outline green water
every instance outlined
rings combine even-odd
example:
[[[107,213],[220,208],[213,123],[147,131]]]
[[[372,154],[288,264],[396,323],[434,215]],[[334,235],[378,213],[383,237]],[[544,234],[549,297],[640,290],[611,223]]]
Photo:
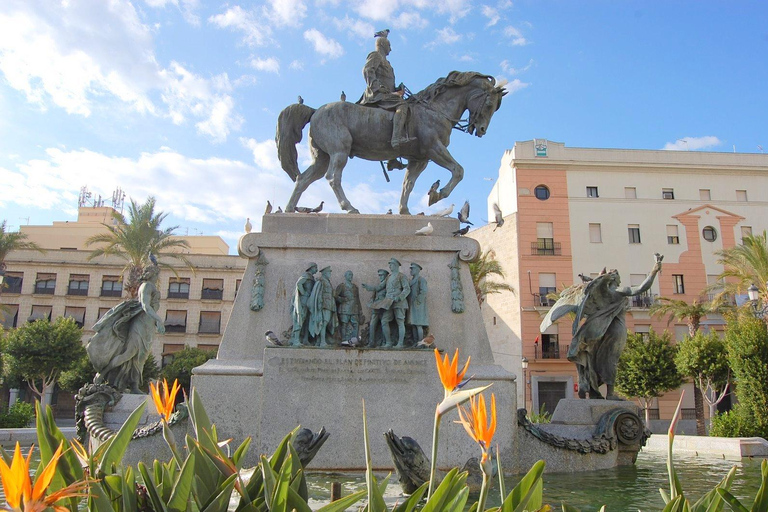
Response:
[[[663,509],[664,504],[658,491],[660,487],[669,490],[666,468],[666,455],[659,452],[642,452],[635,466],[577,474],[567,473],[545,473],[544,478],[544,500],[558,510],[562,501],[576,507],[583,512],[598,511],[602,505],[606,505],[608,511],[655,511]],[[716,485],[733,466],[737,466],[737,471],[731,491],[749,509],[760,484],[760,460],[733,461],[676,455],[675,466],[686,496],[692,503]],[[365,488],[364,476],[329,474],[313,474],[308,476],[312,506],[316,508],[330,499],[330,481],[342,482],[342,494],[346,495]],[[387,501],[391,503],[402,496],[394,474],[386,493]],[[499,505],[498,489],[496,485],[490,492],[488,506]],[[516,484],[520,477],[506,478],[507,493]],[[387,475],[376,475],[381,478]]]

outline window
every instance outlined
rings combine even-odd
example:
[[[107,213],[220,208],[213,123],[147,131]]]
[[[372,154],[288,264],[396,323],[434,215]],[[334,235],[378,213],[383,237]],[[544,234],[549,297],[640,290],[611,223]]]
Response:
[[[171,278],[169,282],[168,299],[174,298],[187,299],[189,298],[190,278]]]
[[[632,244],[640,244],[641,242],[640,233],[640,229],[639,225],[628,225],[628,229],[629,243]]]
[[[625,198],[630,199],[636,199],[637,197],[636,187],[625,187],[624,192],[625,190]]]
[[[537,223],[537,241],[534,248],[533,254],[544,255],[555,255],[555,246],[553,238],[553,223],[543,222],[545,223]]]
[[[242,280],[241,279],[237,279],[236,281],[235,290],[235,297],[237,297],[237,294],[239,290],[241,283]]]
[[[641,294],[630,297],[630,305],[635,308],[650,308],[654,301],[655,297],[649,290]],[[630,274],[629,283],[631,287],[637,287],[643,284],[647,276],[646,274]]]
[[[714,242],[717,238],[717,233],[714,227],[710,226],[706,226],[708,227],[703,228],[702,233],[703,238],[707,241],[710,242]]]
[[[699,189],[700,199],[701,200],[707,201],[711,200],[711,193],[710,189]]]
[[[121,297],[123,288],[123,284],[120,276],[104,276],[102,281],[101,296],[104,297]]]
[[[541,355],[542,359],[560,359],[560,354],[558,340],[558,334],[548,334],[544,333],[546,334],[541,334]]]
[[[752,227],[750,226],[741,226],[741,230],[742,244],[744,243],[744,238],[748,236],[752,236]]]
[[[587,197],[591,198],[595,198],[599,197],[598,194],[598,187],[596,186],[587,186],[586,189]]]
[[[685,294],[684,285],[684,276],[682,275],[674,274],[673,277],[674,290],[673,294]]]
[[[84,326],[84,322],[86,310],[84,307],[71,307],[67,306],[65,309],[64,317],[68,317],[74,319],[75,323],[81,328]]]
[[[589,225],[590,243],[602,243],[601,232],[601,224],[597,223],[590,223]]]
[[[550,191],[547,186],[542,185],[538,185],[540,186],[535,187],[534,192],[536,198],[540,200],[547,200],[550,196]]]
[[[50,321],[51,318],[52,306],[37,306],[33,305],[30,317],[28,318],[28,322],[35,321],[41,319],[46,319]]]
[[[667,237],[667,243],[670,244],[675,245],[680,243],[679,239],[678,226],[676,225],[666,225]]]
[[[651,326],[647,324],[636,324],[634,328],[634,332],[641,335],[644,341],[648,341],[649,337],[649,334]]]
[[[102,319],[101,318],[109,311],[110,311],[110,308],[104,307],[100,307],[98,310],[98,314],[97,321]]]
[[[19,272],[6,272],[3,282],[2,293],[20,294],[23,282],[23,273]]]
[[[17,327],[18,316],[19,306],[17,305],[4,304],[3,306],[4,310],[0,308],[0,325],[5,329],[9,329]]]
[[[163,367],[164,367],[172,362],[174,357],[173,353],[174,354],[184,349],[185,345],[181,344],[174,344],[165,343],[163,346],[162,358],[161,363]]]
[[[187,311],[180,311],[168,310],[166,313],[166,318],[164,323],[167,333],[186,333]]]
[[[736,190],[736,200],[739,202],[747,202],[747,191],[745,190]]]
[[[197,347],[198,349],[210,352],[217,352],[219,348],[219,345],[215,344],[198,344]]]
[[[69,283],[67,294],[69,295],[82,296],[87,296],[88,292],[89,284],[89,275],[84,275],[70,274]]]
[[[674,190],[671,188],[663,188],[662,191],[662,198],[670,200],[674,199]]]
[[[53,295],[55,290],[56,278],[56,274],[42,273],[38,273],[36,279],[35,288],[34,293],[39,294],[48,294]]]
[[[210,311],[201,311],[198,333],[203,334],[219,334],[220,330],[221,313],[217,311],[214,312]]]
[[[203,279],[202,290],[201,295],[201,299],[220,300],[223,298],[223,291],[224,283],[223,279]]]
[[[539,282],[538,305],[541,306],[554,306],[555,300],[547,297],[547,295],[556,291],[556,273],[538,273]]]

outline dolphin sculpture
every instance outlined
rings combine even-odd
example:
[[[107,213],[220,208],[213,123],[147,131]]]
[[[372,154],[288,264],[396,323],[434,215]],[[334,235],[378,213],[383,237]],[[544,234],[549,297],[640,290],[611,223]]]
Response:
[[[302,467],[306,468],[312,460],[330,435],[323,426],[317,433],[313,433],[309,428],[302,428],[297,432],[292,440],[292,444],[299,456]]]

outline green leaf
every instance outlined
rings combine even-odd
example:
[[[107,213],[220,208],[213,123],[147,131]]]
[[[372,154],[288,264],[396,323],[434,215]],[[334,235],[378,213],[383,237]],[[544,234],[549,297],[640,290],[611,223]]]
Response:
[[[270,511],[276,487],[278,475],[268,462],[267,464],[266,458],[262,455],[260,465],[264,483],[264,497],[266,501],[270,506]]]
[[[755,512],[765,511],[768,510],[768,461],[764,459],[761,464],[761,474],[762,476],[761,485],[756,495],[755,500],[750,511]]]
[[[167,508],[157,491],[157,480],[152,478],[143,462],[138,462],[138,468],[148,492],[148,495],[153,507],[156,512],[168,512]],[[155,460],[155,470],[160,463]]]
[[[367,506],[368,512],[387,512],[388,510],[383,498],[383,493],[379,488],[376,482],[375,476],[373,474],[370,447],[370,442],[368,432],[367,420],[365,406],[365,400],[362,401],[363,417],[364,443],[366,459],[366,481],[368,492],[368,504]]]
[[[130,466],[125,468],[125,472],[121,481],[122,487],[121,491],[122,499],[122,511],[133,511],[138,509],[137,502],[136,485],[135,476],[132,468]]]
[[[270,509],[271,512],[291,512],[287,508],[287,503],[290,486],[290,482],[293,466],[293,458],[289,455],[286,459],[279,473],[275,487],[274,494],[272,498]]]
[[[562,503],[562,512],[580,512],[580,510],[575,507],[565,504],[567,503]]]
[[[253,439],[249,436],[243,441],[235,451],[231,458],[234,463],[238,468],[238,469],[242,469],[242,465],[243,459]]]
[[[146,400],[134,410],[119,430],[111,439],[107,441],[108,445],[98,466],[97,471],[98,475],[108,474],[111,470],[113,464],[118,465],[123,457],[134,431],[146,408]]]
[[[466,486],[460,486],[458,492],[451,500],[447,502],[443,509],[442,508],[443,512],[461,512],[463,511],[469,496],[469,488]]]
[[[733,496],[730,492],[720,488],[716,488],[718,493],[729,506],[733,512],[749,512],[747,508],[742,505],[737,498]]]
[[[231,475],[222,485],[222,490],[201,512],[225,512],[228,510],[230,499],[236,480],[236,475]]]
[[[442,511],[444,503],[449,499],[449,495],[452,490],[454,478],[455,478],[459,471],[457,468],[453,468],[445,476],[443,480],[430,497],[421,512],[438,512]]]
[[[497,468],[497,472],[499,480],[499,485],[500,499],[503,503],[506,493],[505,488],[504,473],[502,467],[500,454],[498,445],[497,444],[496,456]]]
[[[684,512],[686,503],[684,496],[680,495],[676,497],[666,505],[662,512]]]
[[[103,487],[101,482],[96,482],[91,485],[89,489],[90,495],[88,501],[88,506],[87,510],[91,512],[114,512],[114,508]]]
[[[184,463],[173,487],[170,499],[168,503],[168,507],[173,510],[177,510],[183,512],[186,510],[192,489],[194,479],[195,461],[195,457],[194,453],[190,453]]]
[[[217,444],[209,438],[212,431],[212,424],[203,405],[196,388],[192,387],[191,394],[188,406],[191,421],[197,440],[206,448],[215,452],[219,449]]]
[[[304,499],[289,486],[286,488],[288,489],[286,505],[286,512],[292,512],[290,511],[301,512],[312,512],[312,510]]]
[[[691,507],[691,512],[718,512],[723,509],[724,503],[722,499],[715,489],[720,488],[729,490],[736,473],[736,466],[733,466],[726,476],[721,481],[718,485],[703,496]]]
[[[349,495],[322,507],[316,512],[342,512],[365,497],[367,492],[366,490],[362,490]],[[425,484],[421,486],[424,488],[423,494],[426,490]]]
[[[524,500],[526,505],[530,499],[530,508],[536,510],[541,507],[543,486],[541,483],[541,479],[545,466],[545,462],[542,460],[536,462],[505,499],[500,508],[502,512],[511,512],[517,509]]]
[[[426,493],[428,489],[428,482],[425,482],[407,499],[401,504],[396,507],[392,512],[413,512],[415,508],[421,501],[421,500]]]

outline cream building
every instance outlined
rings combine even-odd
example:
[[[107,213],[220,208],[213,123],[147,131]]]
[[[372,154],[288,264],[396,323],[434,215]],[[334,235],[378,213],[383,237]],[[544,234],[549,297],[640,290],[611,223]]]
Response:
[[[92,326],[104,313],[124,299],[122,284],[124,260],[114,257],[100,257],[88,262],[90,250],[84,243],[90,236],[106,231],[104,224],[112,222],[112,207],[80,207],[76,222],[55,222],[50,226],[22,226],[21,231],[47,251],[43,254],[36,251],[15,251],[6,260],[5,286],[0,295],[0,301],[9,312],[2,321],[5,327],[12,328],[32,319],[43,317],[51,319],[61,316],[72,316],[84,329],[84,341],[93,335]],[[155,338],[153,353],[160,364],[185,345],[210,350],[217,350],[245,269],[246,259],[228,255],[229,246],[218,236],[184,236],[191,248],[184,250],[194,269],[172,259],[161,260],[173,265],[173,270],[162,269],[158,286],[161,293],[159,315],[165,319],[166,333]]]
[[[714,252],[740,243],[743,235],[768,229],[768,155],[672,151],[570,148],[561,143],[541,139],[518,142],[502,156],[498,179],[488,199],[488,217],[493,219],[493,203],[499,204],[506,221],[503,227],[494,231],[492,224],[471,232],[485,250],[492,250],[518,293],[491,295],[482,308],[498,364],[524,377],[518,387],[518,401],[530,409],[553,408],[559,398],[574,396],[574,385],[577,381],[574,365],[565,359],[571,336],[571,320],[566,317],[542,334],[538,326],[552,303],[545,295],[579,281],[578,274],[595,275],[604,267],[618,269],[624,284],[639,285],[653,266],[654,252],[664,254],[664,269],[647,296],[632,298],[626,326],[635,332],[671,330],[679,341],[687,332],[687,326],[649,317],[648,308],[657,295],[691,302],[705,294],[703,289],[722,271]],[[661,419],[670,419],[679,394],[671,393],[658,401],[658,414]],[[722,329],[722,319],[714,315],[704,321],[704,328]],[[693,393],[686,393],[685,412],[692,417]],[[524,372],[521,361],[524,356],[530,364]]]

